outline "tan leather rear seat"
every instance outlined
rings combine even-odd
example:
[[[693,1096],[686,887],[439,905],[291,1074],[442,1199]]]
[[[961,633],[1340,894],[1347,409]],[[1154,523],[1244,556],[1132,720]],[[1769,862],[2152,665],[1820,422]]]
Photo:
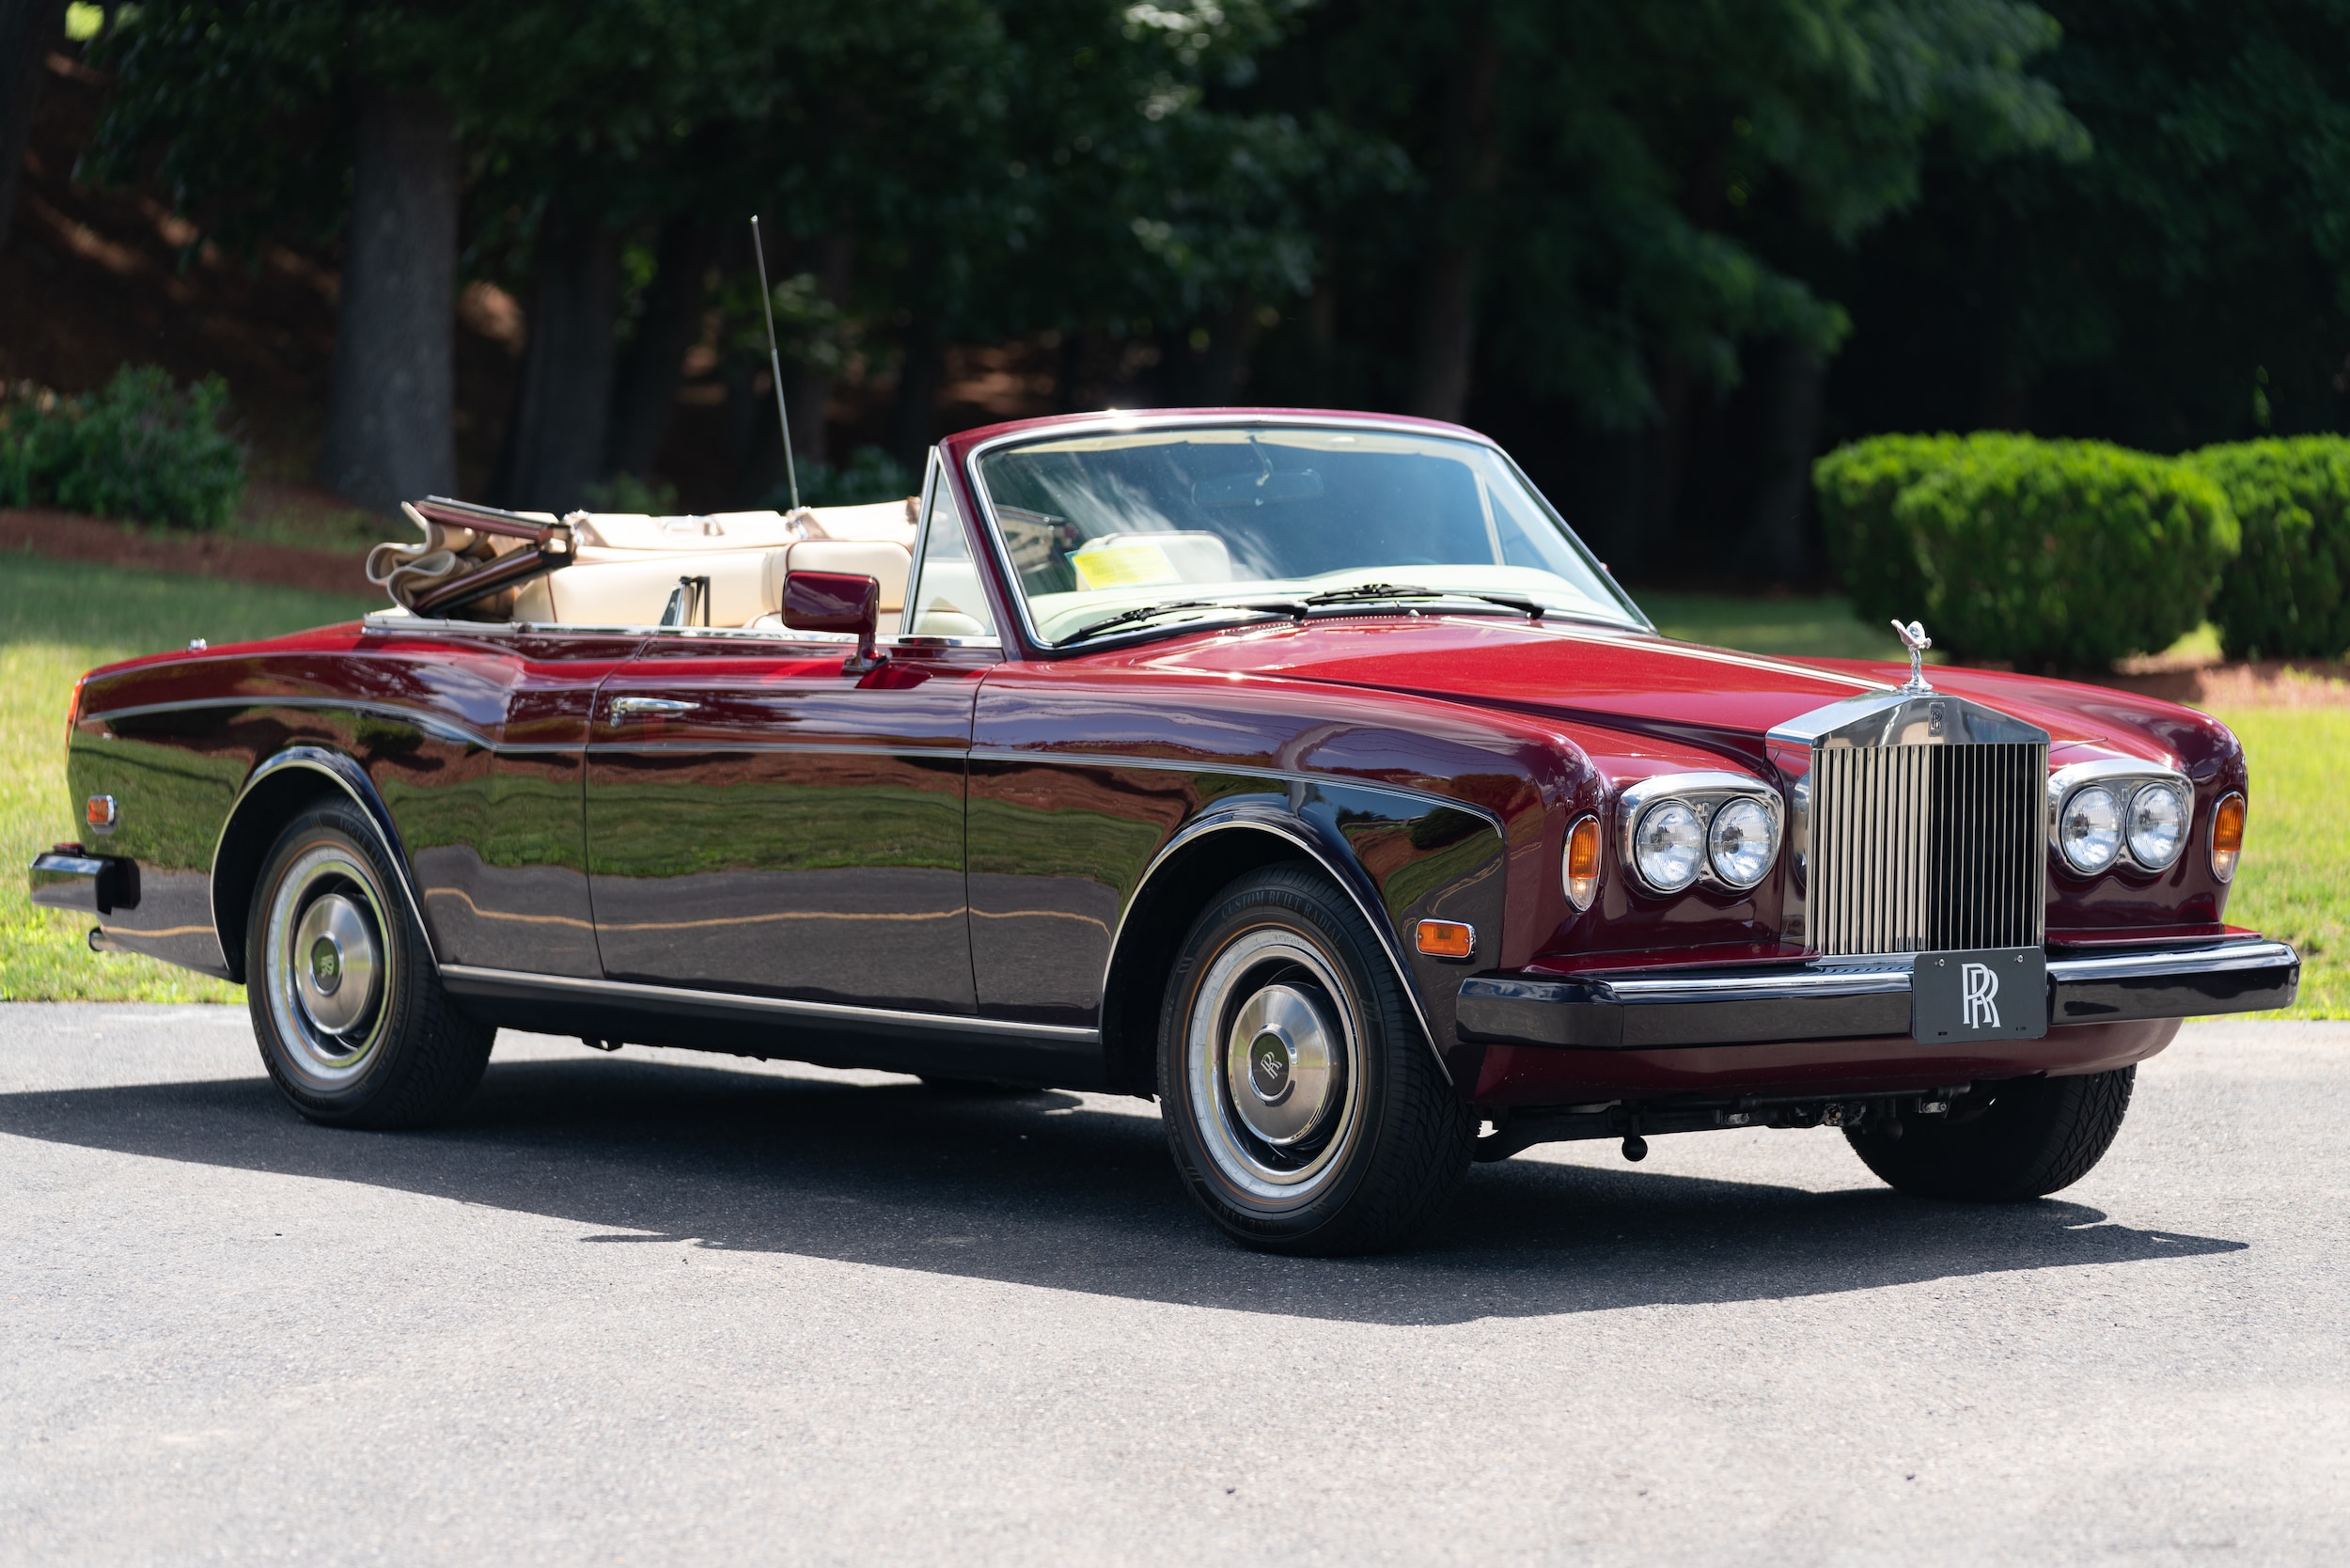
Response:
[[[894,618],[902,610],[911,551],[894,541],[806,540],[776,548],[661,553],[603,545],[583,545],[573,565],[527,584],[517,597],[513,620],[577,625],[640,626],[657,624],[681,578],[708,577],[710,591],[708,625],[743,628],[773,616],[780,607],[786,573],[791,570],[839,572],[873,576],[879,580],[883,632],[895,631]]]

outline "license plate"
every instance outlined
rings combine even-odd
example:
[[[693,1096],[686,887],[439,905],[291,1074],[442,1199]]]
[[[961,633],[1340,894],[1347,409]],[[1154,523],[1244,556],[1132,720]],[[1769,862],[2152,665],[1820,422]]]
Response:
[[[1917,957],[1913,973],[1912,1035],[1919,1043],[1949,1043],[1978,1040],[2037,1039],[2045,1035],[2049,1024],[2044,950],[2031,948],[1923,953]]]

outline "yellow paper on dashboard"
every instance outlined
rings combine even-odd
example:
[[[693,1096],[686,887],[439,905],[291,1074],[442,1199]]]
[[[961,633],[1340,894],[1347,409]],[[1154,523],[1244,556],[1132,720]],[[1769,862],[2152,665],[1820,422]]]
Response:
[[[1157,543],[1144,540],[1121,540],[1114,537],[1092,541],[1069,557],[1082,588],[1088,591],[1178,583],[1183,580],[1164,550]]]

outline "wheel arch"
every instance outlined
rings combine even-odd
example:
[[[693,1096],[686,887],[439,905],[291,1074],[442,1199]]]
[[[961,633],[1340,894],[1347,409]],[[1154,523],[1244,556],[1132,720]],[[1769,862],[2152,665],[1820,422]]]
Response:
[[[368,821],[393,868],[404,898],[437,967],[438,957],[396,824],[363,768],[348,756],[323,747],[304,745],[288,748],[263,760],[247,777],[228,813],[215,847],[211,872],[211,898],[214,927],[233,981],[246,982],[243,943],[253,893],[264,860],[284,823],[306,806],[320,800],[349,799]]]
[[[1119,922],[1104,982],[1101,1027],[1105,1078],[1111,1089],[1146,1096],[1155,1091],[1158,1013],[1179,945],[1190,924],[1215,892],[1247,872],[1286,861],[1310,862],[1347,895],[1370,925],[1410,1004],[1441,1074],[1452,1081],[1410,968],[1398,945],[1371,880],[1342,844],[1332,847],[1307,820],[1262,807],[1243,807],[1194,820],[1174,835],[1147,867]]]

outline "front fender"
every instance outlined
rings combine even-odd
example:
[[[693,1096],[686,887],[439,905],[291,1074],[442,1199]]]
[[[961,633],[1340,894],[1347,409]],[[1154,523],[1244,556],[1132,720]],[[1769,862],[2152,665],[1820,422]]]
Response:
[[[1216,889],[1256,866],[1301,856],[1316,863],[1355,902],[1381,944],[1448,1078],[1473,1083],[1480,1046],[1461,1044],[1454,1018],[1460,980],[1493,964],[1501,949],[1505,906],[1504,836],[1500,823],[1483,811],[1413,792],[1326,780],[1291,780],[1265,792],[1225,797],[1191,817],[1167,838],[1138,879],[1120,916],[1103,987],[1103,1029],[1111,1080],[1139,1090],[1147,1084],[1159,1001],[1183,933]],[[1425,917],[1465,922],[1476,932],[1474,952],[1466,961],[1448,961],[1418,952],[1413,933]]]

